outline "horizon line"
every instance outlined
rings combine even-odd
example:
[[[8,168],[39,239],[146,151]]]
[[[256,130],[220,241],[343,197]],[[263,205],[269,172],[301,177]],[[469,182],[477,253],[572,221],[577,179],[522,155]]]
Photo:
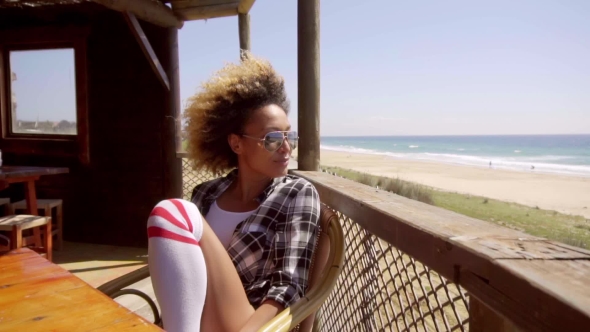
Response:
[[[477,136],[481,137],[498,136],[590,136],[590,133],[577,133],[571,134],[572,133],[568,134],[434,134],[430,135],[426,134],[414,134],[392,135],[320,135],[320,137],[438,137],[445,136],[449,137],[456,136]]]

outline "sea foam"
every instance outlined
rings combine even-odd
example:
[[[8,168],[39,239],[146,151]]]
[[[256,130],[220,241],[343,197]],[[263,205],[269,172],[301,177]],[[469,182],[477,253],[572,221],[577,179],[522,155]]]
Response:
[[[559,164],[558,161],[576,158],[575,156],[558,156],[552,155],[530,156],[506,156],[502,157],[494,156],[486,156],[464,155],[448,153],[415,152],[411,153],[401,153],[380,151],[375,149],[368,149],[342,145],[341,146],[321,145],[321,148],[326,150],[384,156],[399,159],[424,161],[490,168],[490,163],[492,163],[491,167],[495,169],[502,169],[520,171],[558,174],[578,176],[590,177],[590,166],[586,165],[577,165]]]

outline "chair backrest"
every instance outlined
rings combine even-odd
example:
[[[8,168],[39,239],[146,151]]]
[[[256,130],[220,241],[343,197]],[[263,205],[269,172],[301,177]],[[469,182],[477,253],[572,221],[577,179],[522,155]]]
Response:
[[[330,238],[328,231],[332,222],[338,222],[338,216],[328,207],[323,204],[322,203],[320,212],[319,229],[317,241],[312,260],[312,265],[309,278],[308,290],[317,287],[322,275],[326,269],[326,267],[330,253]],[[303,320],[299,326],[299,332],[311,332],[315,321],[317,310]]]

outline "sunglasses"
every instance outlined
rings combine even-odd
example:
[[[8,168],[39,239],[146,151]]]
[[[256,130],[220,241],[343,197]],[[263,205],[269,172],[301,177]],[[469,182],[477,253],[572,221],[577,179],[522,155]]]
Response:
[[[259,138],[246,135],[242,134],[241,136],[248,138],[257,140],[263,142],[265,149],[270,152],[274,152],[278,150],[283,144],[286,138],[288,142],[291,149],[296,149],[298,140],[297,131],[274,131],[266,134],[263,138]]]

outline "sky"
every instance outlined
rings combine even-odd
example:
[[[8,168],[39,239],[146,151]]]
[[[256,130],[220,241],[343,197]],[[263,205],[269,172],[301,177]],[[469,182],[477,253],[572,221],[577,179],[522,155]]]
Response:
[[[76,117],[76,111],[74,53],[73,49],[50,49],[50,50],[10,51],[10,67],[13,74],[11,85],[12,97],[17,102],[17,119],[29,121],[47,121],[58,122],[62,120],[75,121]]]
[[[590,132],[590,0],[571,1],[522,0],[516,1],[393,1],[323,0],[320,8],[321,136],[393,135],[569,134]],[[238,62],[239,50],[237,17],[231,17],[186,23],[179,33],[181,81],[181,99],[184,100],[197,91],[197,87],[226,61]],[[288,93],[292,104],[291,123],[297,123],[297,1],[256,0],[251,12],[251,46],[253,54],[269,59],[286,80]]]
[[[590,134],[590,19],[590,0],[454,1],[322,0],[320,10],[321,136],[407,135],[579,134]],[[198,91],[199,85],[227,62],[239,62],[238,17],[186,22],[179,32],[180,71],[182,110],[187,98]],[[278,72],[284,76],[292,108],[289,118],[293,126],[297,127],[297,0],[257,0],[251,11],[251,44],[254,55],[269,59]],[[14,65],[18,72],[17,89],[20,115],[34,119],[42,105],[47,117],[54,121],[73,120],[74,103],[68,92],[74,81],[72,69],[66,64],[69,54],[56,54],[26,59],[24,55]],[[28,84],[41,79],[27,79],[27,71],[41,77],[51,77],[51,84]],[[28,94],[38,98],[25,98]]]

